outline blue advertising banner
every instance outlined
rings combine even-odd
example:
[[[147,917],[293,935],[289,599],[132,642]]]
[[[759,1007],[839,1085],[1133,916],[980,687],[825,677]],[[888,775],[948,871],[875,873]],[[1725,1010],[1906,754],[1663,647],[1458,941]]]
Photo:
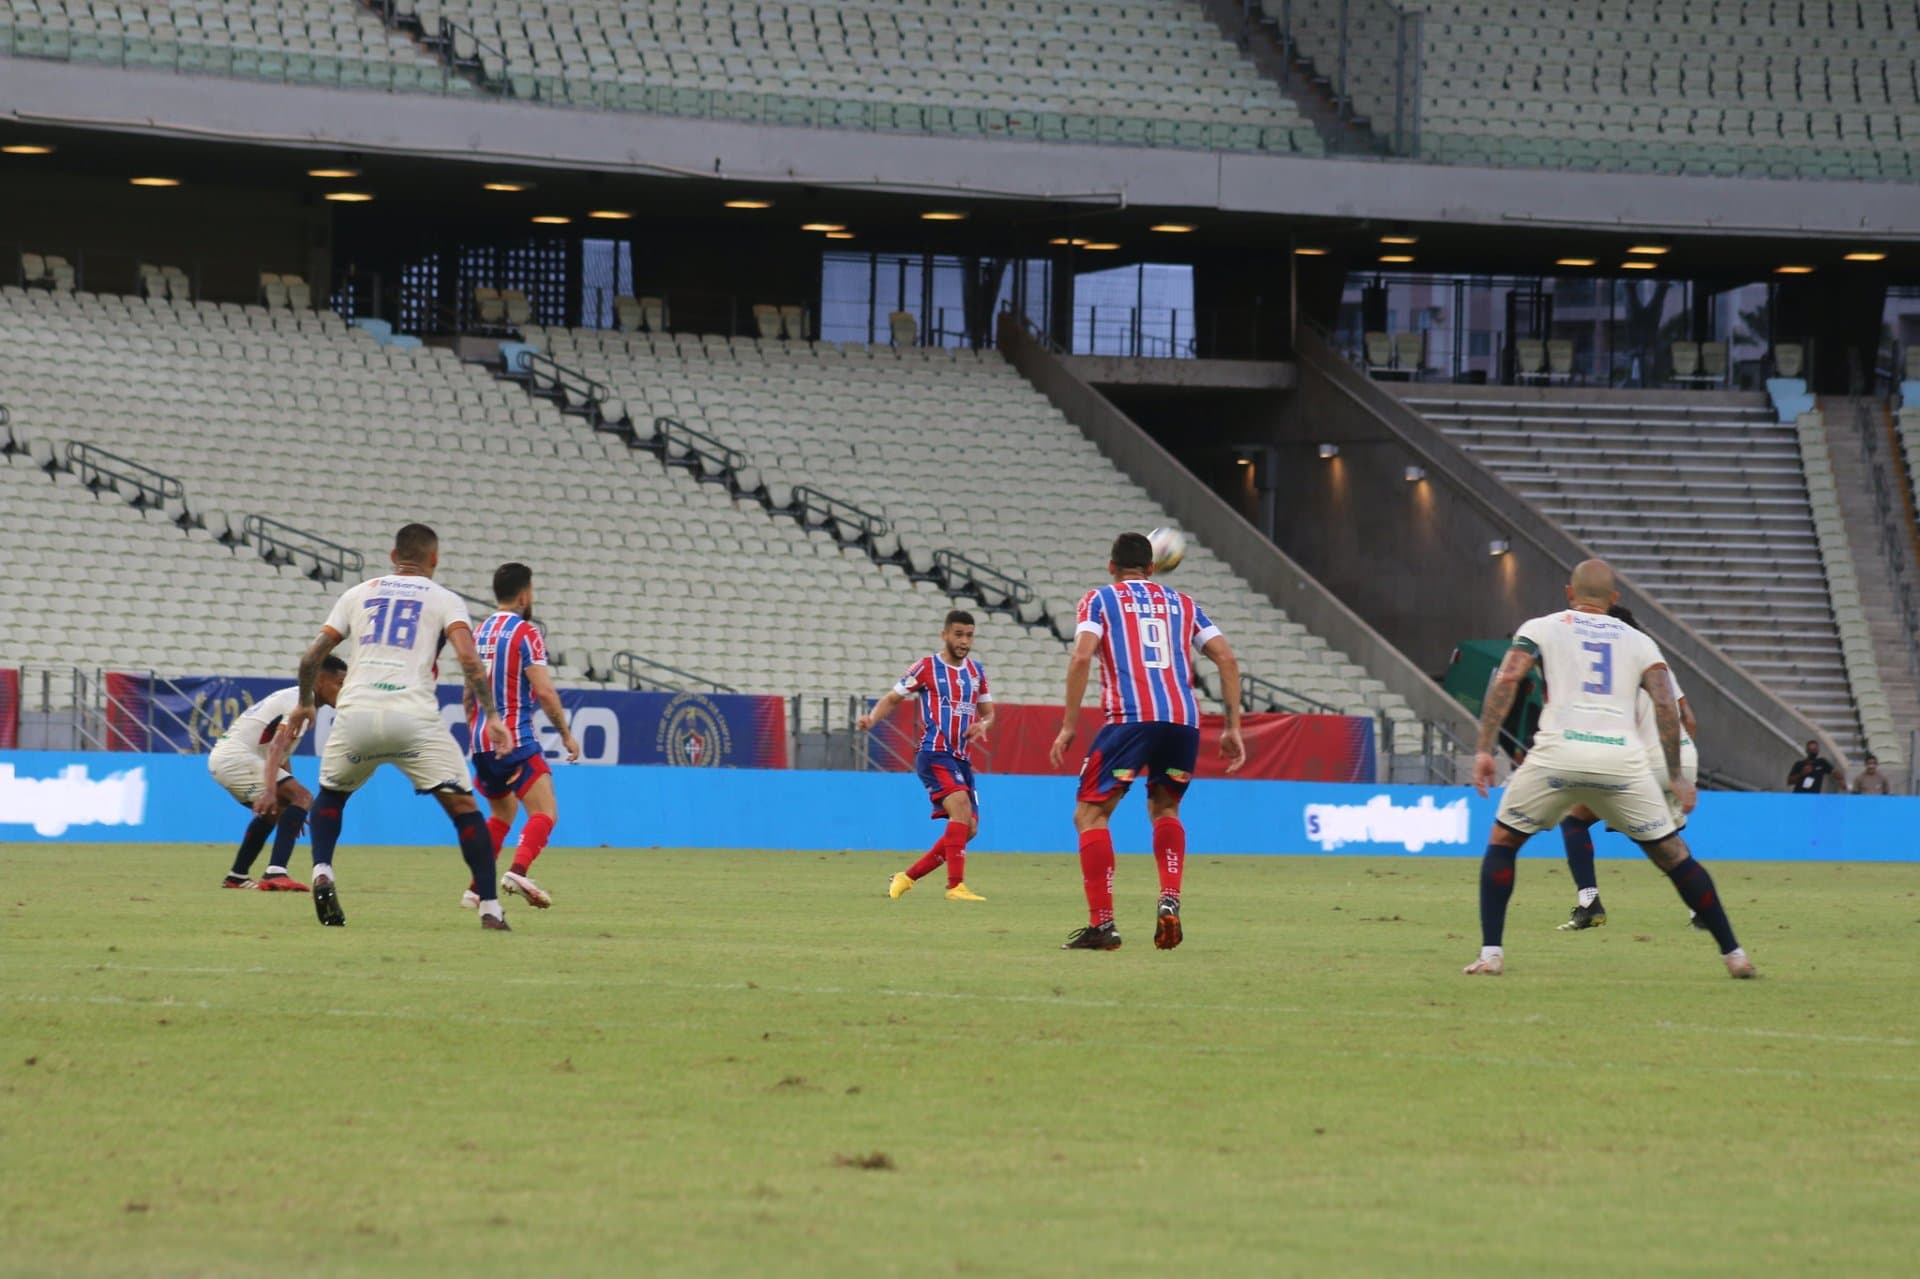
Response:
[[[924,793],[911,777],[890,773],[647,767],[561,767],[554,770],[563,816],[554,836],[556,846],[918,851],[930,841]],[[1192,851],[1209,854],[1340,854],[1477,857],[1483,848],[1499,797],[1483,800],[1469,790],[1307,782],[1197,782],[1183,808]],[[0,752],[0,840],[229,842],[245,822],[245,812],[210,779],[203,759],[188,756],[105,753]],[[1685,836],[1705,860],[1920,861],[1911,832],[1920,821],[1920,798],[1707,792]],[[982,852],[1072,852],[1076,845],[1071,821],[1075,781],[1065,777],[984,775],[980,781],[982,829],[971,850]],[[450,827],[436,804],[415,796],[401,775],[383,769],[347,808],[344,838],[351,843],[440,845],[451,843]],[[1142,798],[1130,797],[1113,822],[1116,845],[1123,852],[1147,852],[1151,838]],[[1638,848],[1619,836],[1596,835],[1602,857],[1639,858]],[[1528,845],[1532,857],[1558,860],[1560,841],[1550,835]],[[295,760],[295,774],[313,788],[317,760]]]
[[[786,764],[785,701],[773,696],[560,689],[570,728],[582,747],[582,763],[601,765],[667,764],[697,767],[783,768]],[[150,681],[145,676],[115,675],[113,742],[117,749],[194,755],[205,754],[232,723],[252,705],[291,683],[287,680],[255,677],[195,676]],[[470,740],[458,686],[442,685],[438,690],[443,719],[464,751]],[[317,755],[332,726],[332,710],[321,708],[314,731],[296,750],[296,755]],[[548,758],[560,758],[559,737],[537,708],[532,721]]]

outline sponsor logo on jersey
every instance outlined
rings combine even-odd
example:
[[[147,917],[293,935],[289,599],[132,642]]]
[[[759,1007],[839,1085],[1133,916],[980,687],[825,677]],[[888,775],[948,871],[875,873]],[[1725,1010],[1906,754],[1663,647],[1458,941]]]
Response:
[[[703,693],[686,692],[675,695],[663,712],[655,743],[669,764],[677,766],[720,767],[731,753],[731,739],[724,717],[716,703]]]
[[[1626,738],[1622,736],[1590,733],[1569,729],[1562,734],[1563,741],[1612,746],[1627,746]]]
[[[1309,804],[1304,807],[1306,838],[1330,852],[1349,844],[1394,844],[1416,853],[1433,844],[1468,844],[1470,834],[1470,812],[1467,798],[1437,806],[1431,796],[1422,796],[1414,805],[1396,806],[1390,796],[1378,795],[1361,805]]]

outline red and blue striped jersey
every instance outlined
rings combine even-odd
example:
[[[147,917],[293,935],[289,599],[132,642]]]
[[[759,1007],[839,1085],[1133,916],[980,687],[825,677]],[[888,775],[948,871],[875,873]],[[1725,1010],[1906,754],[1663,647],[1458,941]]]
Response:
[[[924,732],[918,750],[948,753],[961,760],[967,759],[969,750],[968,734],[981,703],[992,700],[985,670],[970,657],[956,667],[937,654],[917,660],[892,690],[902,697],[918,696]]]
[[[542,636],[536,627],[518,613],[499,610],[485,619],[476,629],[474,637],[480,658],[487,667],[496,710],[510,733],[509,752],[538,743],[531,718],[536,702],[527,675],[529,667],[548,665]],[[474,754],[489,748],[479,729],[479,707],[471,707],[469,726]]]
[[[1102,709],[1109,724],[1152,722],[1199,726],[1199,715],[1192,689],[1191,651],[1221,633],[1191,597],[1146,579],[1128,579],[1090,591],[1080,603],[1076,633],[1092,633],[1099,641]]]

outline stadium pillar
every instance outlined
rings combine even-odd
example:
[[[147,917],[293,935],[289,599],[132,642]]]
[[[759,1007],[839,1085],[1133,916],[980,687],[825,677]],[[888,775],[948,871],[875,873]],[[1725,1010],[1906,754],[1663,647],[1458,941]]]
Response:
[[[1871,374],[1882,328],[1887,284],[1883,273],[1871,270],[1847,271],[1821,277],[1801,277],[1781,281],[1774,291],[1773,338],[1775,344],[1799,342],[1808,345],[1812,363],[1808,378],[1812,389],[1818,394],[1845,394],[1849,391],[1850,368],[1856,365],[1866,376]]]
[[[1286,251],[1232,249],[1202,255],[1194,262],[1195,352],[1203,358],[1242,358],[1281,359],[1291,355],[1292,272]]]

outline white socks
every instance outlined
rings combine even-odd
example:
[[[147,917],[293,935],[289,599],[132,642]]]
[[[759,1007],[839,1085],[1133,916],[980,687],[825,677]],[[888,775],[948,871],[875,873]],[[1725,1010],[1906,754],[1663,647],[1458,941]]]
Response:
[[[1482,961],[1503,958],[1503,948],[1499,946],[1487,946],[1483,945],[1480,952],[1480,957]]]
[[[504,911],[499,901],[495,899],[480,902],[479,909],[480,914],[498,919],[504,919]]]
[[[333,877],[330,863],[316,863],[313,867],[312,876],[316,881],[323,877],[331,881]]]
[[[1578,905],[1583,908],[1590,906],[1600,898],[1597,888],[1583,888],[1578,891]]]
[[[278,865],[270,865],[266,870],[265,874],[269,876],[285,875],[288,873],[286,867]]]
[[[1743,959],[1747,958],[1746,953],[1743,947],[1737,947],[1732,950],[1724,953],[1723,958],[1738,958]]]

